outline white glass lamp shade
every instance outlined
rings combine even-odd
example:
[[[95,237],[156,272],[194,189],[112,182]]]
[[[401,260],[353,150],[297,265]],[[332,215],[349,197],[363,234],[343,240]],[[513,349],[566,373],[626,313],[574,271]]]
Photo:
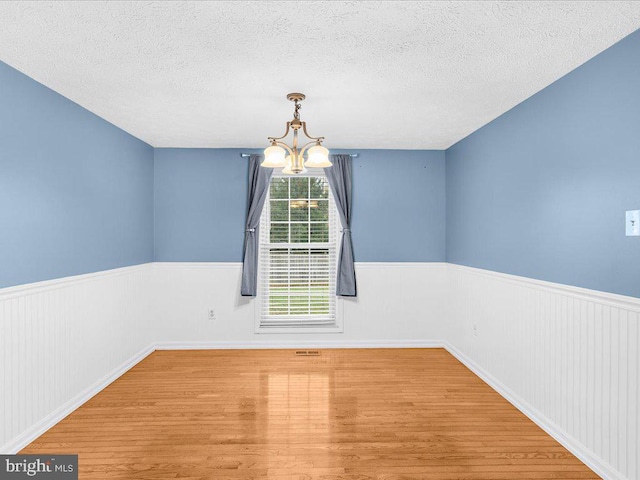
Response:
[[[282,171],[283,174],[292,175],[296,174],[292,171],[292,165],[291,158],[290,156],[286,156],[285,160],[286,164]],[[305,173],[309,170],[303,167],[303,169],[300,173]]]
[[[309,149],[307,155],[307,159],[304,165],[311,168],[324,168],[332,166],[332,164],[329,159],[329,150],[321,145],[316,145]]]
[[[274,145],[269,147],[264,150],[264,160],[261,164],[262,167],[278,168],[286,166],[286,162],[285,157],[286,152],[284,148]]]

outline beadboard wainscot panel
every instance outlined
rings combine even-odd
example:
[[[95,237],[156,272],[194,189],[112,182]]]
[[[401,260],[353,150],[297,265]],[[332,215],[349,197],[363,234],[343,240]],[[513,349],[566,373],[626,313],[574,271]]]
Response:
[[[640,479],[639,407],[640,403],[639,333],[640,299],[579,288],[456,265],[449,265],[450,283],[449,321],[452,327],[447,331],[448,349],[486,381],[605,479]]]
[[[255,316],[256,300],[240,296],[241,263],[154,263],[154,289],[157,301],[155,339],[158,348],[251,348],[329,347],[406,346],[441,346],[447,287],[447,266],[443,263],[356,263],[358,297],[341,299],[344,318],[344,333],[255,333]],[[216,312],[216,320],[208,320],[208,311],[212,307]]]
[[[129,267],[0,289],[0,453],[15,453],[90,398],[153,350],[150,338],[151,282],[152,268],[150,263]]]

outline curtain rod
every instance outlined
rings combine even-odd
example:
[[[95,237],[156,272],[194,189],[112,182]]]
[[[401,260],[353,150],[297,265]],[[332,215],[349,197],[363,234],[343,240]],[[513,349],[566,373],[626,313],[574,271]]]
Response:
[[[240,156],[244,158],[247,158],[251,156],[251,154],[245,153],[240,153]],[[348,154],[351,158],[355,158],[359,157],[359,154],[357,153],[353,153],[355,154]]]

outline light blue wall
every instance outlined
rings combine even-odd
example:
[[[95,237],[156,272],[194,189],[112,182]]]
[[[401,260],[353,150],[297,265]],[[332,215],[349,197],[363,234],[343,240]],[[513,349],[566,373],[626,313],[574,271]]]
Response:
[[[460,264],[604,291],[640,297],[640,237],[624,237],[624,210],[640,209],[640,30],[609,49],[446,151],[447,171],[447,261]]]
[[[167,148],[155,150],[154,184],[155,212],[155,261],[172,262],[176,261],[191,262],[242,262],[242,255],[246,209],[248,161],[240,157],[241,149],[193,149]]]
[[[618,44],[444,152],[359,150],[360,157],[354,160],[354,209],[353,232],[356,261],[445,261],[578,286],[640,297],[640,272],[636,267],[640,249],[640,239],[624,237],[624,210],[640,208],[640,32],[636,32]],[[8,286],[152,261],[241,261],[246,196],[247,161],[239,158],[240,149],[154,149],[9,67],[0,64],[0,287]]]
[[[243,149],[155,149],[155,261],[200,261],[241,262],[242,248],[246,205],[247,161],[239,156]],[[444,152],[420,151],[359,150],[360,157],[354,160],[353,235],[356,261],[445,261],[445,180]]]
[[[353,161],[353,209],[352,232],[356,262],[440,262],[445,260],[445,158],[444,151],[357,150],[360,156]]]
[[[153,149],[147,145],[65,98],[6,65],[0,62],[0,288],[37,281],[103,270],[153,261]]]

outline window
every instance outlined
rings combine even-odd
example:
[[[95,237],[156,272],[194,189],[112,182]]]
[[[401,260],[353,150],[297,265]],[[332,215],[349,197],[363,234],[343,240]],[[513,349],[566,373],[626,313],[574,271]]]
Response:
[[[261,218],[260,235],[258,302],[259,306],[256,332],[313,332],[342,331],[338,311],[339,303],[335,295],[336,267],[337,263],[338,215],[327,180],[323,173],[310,173],[305,175],[287,176],[273,175]]]

